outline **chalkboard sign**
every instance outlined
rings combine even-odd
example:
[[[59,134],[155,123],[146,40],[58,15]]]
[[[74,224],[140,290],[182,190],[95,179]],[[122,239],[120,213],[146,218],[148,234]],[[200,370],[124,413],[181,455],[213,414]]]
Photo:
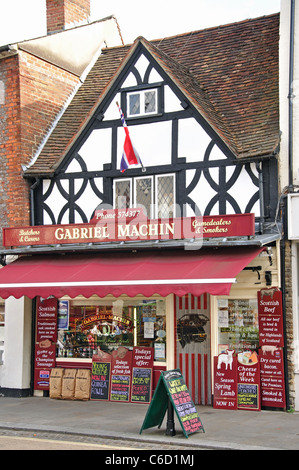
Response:
[[[149,403],[151,395],[151,385],[152,369],[140,368],[133,368],[132,381],[131,402]]]
[[[113,351],[112,356],[111,378],[110,397],[110,401],[130,402],[130,387],[131,383],[132,361],[132,352],[126,348],[120,347],[117,351]]]
[[[184,434],[188,439],[188,435],[200,431],[205,432],[201,420],[193,402],[189,391],[186,385],[180,369],[173,370],[162,372],[157,386],[143,423],[140,433],[141,434],[143,430],[157,425],[160,427],[164,418],[168,405],[168,400],[170,400],[172,404]]]
[[[150,403],[151,399],[152,391],[152,381],[153,363],[154,349],[150,347],[133,347],[133,370],[132,375],[131,398],[131,402],[138,403]]]
[[[245,351],[238,354],[237,380],[238,382],[237,386],[238,408],[243,409],[260,411],[261,407],[260,396],[260,364],[256,352],[249,351]]]
[[[259,385],[257,384],[250,384],[238,383],[238,408],[240,409],[244,409],[259,410]]]
[[[91,399],[96,400],[109,400],[110,378],[111,362],[100,362],[92,361],[92,368],[91,391]]]

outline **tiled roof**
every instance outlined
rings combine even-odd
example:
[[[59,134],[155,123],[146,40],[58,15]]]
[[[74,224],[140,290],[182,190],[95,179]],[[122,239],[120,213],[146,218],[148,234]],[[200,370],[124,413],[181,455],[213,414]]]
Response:
[[[108,90],[140,42],[144,45],[199,112],[232,151],[237,158],[245,158],[269,155],[276,151],[279,141],[278,65],[279,14],[268,16],[148,42],[143,38],[138,38],[133,45],[105,49],[100,56],[52,132],[34,164],[26,170],[25,175],[40,175],[53,173],[91,117]]]

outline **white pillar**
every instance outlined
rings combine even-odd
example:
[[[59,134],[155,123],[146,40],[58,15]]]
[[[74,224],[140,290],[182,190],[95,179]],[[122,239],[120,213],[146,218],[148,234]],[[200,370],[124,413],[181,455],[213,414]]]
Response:
[[[8,389],[10,394],[18,396],[25,394],[30,390],[31,365],[32,307],[32,301],[26,297],[18,299],[11,297],[5,301],[5,323],[4,346],[4,362],[2,366],[1,381],[1,388]]]

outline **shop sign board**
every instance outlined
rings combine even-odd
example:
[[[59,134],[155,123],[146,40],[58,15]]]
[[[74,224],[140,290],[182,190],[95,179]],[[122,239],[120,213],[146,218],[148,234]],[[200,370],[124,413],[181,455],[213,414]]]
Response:
[[[196,432],[201,431],[205,432],[204,428],[191,396],[181,372],[179,368],[174,370],[162,371],[152,399],[148,409],[142,426],[140,430],[140,435],[143,430],[156,426],[160,427],[163,421],[170,400],[171,403],[176,413],[179,422],[182,428],[184,434],[187,439],[189,435]]]
[[[273,287],[268,289],[263,289],[258,292],[259,326],[260,361],[261,369],[261,396],[262,406],[281,408],[286,408],[284,367],[283,358],[284,336],[283,331],[283,320],[282,293],[278,287]]]
[[[91,384],[91,400],[109,400],[110,386],[111,360],[111,355],[107,354],[104,354],[104,357],[94,356],[92,361]]]
[[[37,300],[36,313],[36,332],[35,351],[34,388],[37,390],[48,390],[50,385],[50,375],[52,368],[54,368],[56,364],[56,352],[57,330],[57,299],[55,298],[42,299],[38,296]]]
[[[134,218],[120,217],[120,211],[110,211],[114,217],[93,219],[90,223],[61,225],[49,225],[3,228],[3,247],[66,244],[79,244],[109,242],[115,242],[147,240],[196,239],[220,237],[252,236],[255,232],[254,219],[254,213],[214,216],[169,218],[165,219],[148,219],[143,216]]]
[[[259,355],[260,363],[261,385],[261,405],[267,407],[286,408],[285,390],[284,373],[283,354],[283,350],[280,348],[271,349],[267,348],[266,349],[262,348]]]
[[[229,351],[214,357],[214,390],[213,407],[219,409],[237,409],[237,358],[233,355],[234,351]]]
[[[238,354],[237,359],[237,375],[238,409],[261,411],[260,388],[260,367],[258,355],[254,352],[250,351],[245,351]]]
[[[137,346],[133,348],[132,380],[131,389],[131,402],[138,403],[150,403],[152,394],[152,383],[153,369],[154,349],[151,347],[147,347]]]
[[[99,350],[97,354],[93,355],[92,362],[91,400],[99,400],[142,403],[149,403],[151,399],[152,391],[153,361],[154,349],[150,347],[134,347],[133,351],[121,346],[110,354]]]
[[[132,351],[122,346],[121,346],[116,350],[112,352],[111,368],[110,391],[110,401],[126,402],[130,402],[130,391],[132,368]]]
[[[284,345],[283,325],[282,304],[282,293],[279,288],[275,287],[267,289],[263,289],[258,292],[258,303],[259,325],[259,342],[260,346],[264,346],[283,347]]]

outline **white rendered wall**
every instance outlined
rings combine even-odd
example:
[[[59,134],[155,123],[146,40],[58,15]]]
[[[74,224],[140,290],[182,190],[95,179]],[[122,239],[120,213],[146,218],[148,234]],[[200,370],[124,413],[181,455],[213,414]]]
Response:
[[[290,14],[291,0],[281,0],[280,25],[279,65],[280,115],[281,147],[280,145],[280,166],[279,170],[280,178],[280,191],[289,184],[288,171],[288,141],[289,137],[288,122],[289,98],[288,100],[289,90],[289,68],[290,34]],[[295,10],[295,34],[294,71],[292,92],[293,96],[292,100],[293,106],[293,183],[298,186],[299,182],[299,100],[299,50],[297,46],[299,38],[299,5],[296,1]]]
[[[299,52],[298,44],[299,36],[299,5],[297,1],[295,7],[294,27],[295,31],[294,38],[294,71],[291,94],[292,94],[293,114],[293,181],[289,182],[289,171],[288,164],[289,154],[288,150],[289,134],[289,121],[288,117],[289,109],[289,67],[290,45],[290,22],[291,0],[281,0],[280,27],[279,76],[280,98],[280,128],[281,132],[280,163],[279,171],[280,179],[280,192],[292,182],[295,186],[294,190],[298,191],[297,185],[299,185],[299,137],[298,133],[299,129]],[[298,303],[298,287],[299,277],[297,240],[292,242],[292,274],[293,316],[293,326],[294,330],[293,335],[294,340],[293,345],[295,375],[294,379],[295,387],[295,410],[299,411],[299,364],[298,360],[299,342],[299,333],[298,318],[299,314]]]
[[[5,343],[4,362],[1,366],[0,387],[14,390],[29,389],[30,385],[31,353],[32,304],[31,300],[26,297],[18,299],[11,297],[5,301]]]

